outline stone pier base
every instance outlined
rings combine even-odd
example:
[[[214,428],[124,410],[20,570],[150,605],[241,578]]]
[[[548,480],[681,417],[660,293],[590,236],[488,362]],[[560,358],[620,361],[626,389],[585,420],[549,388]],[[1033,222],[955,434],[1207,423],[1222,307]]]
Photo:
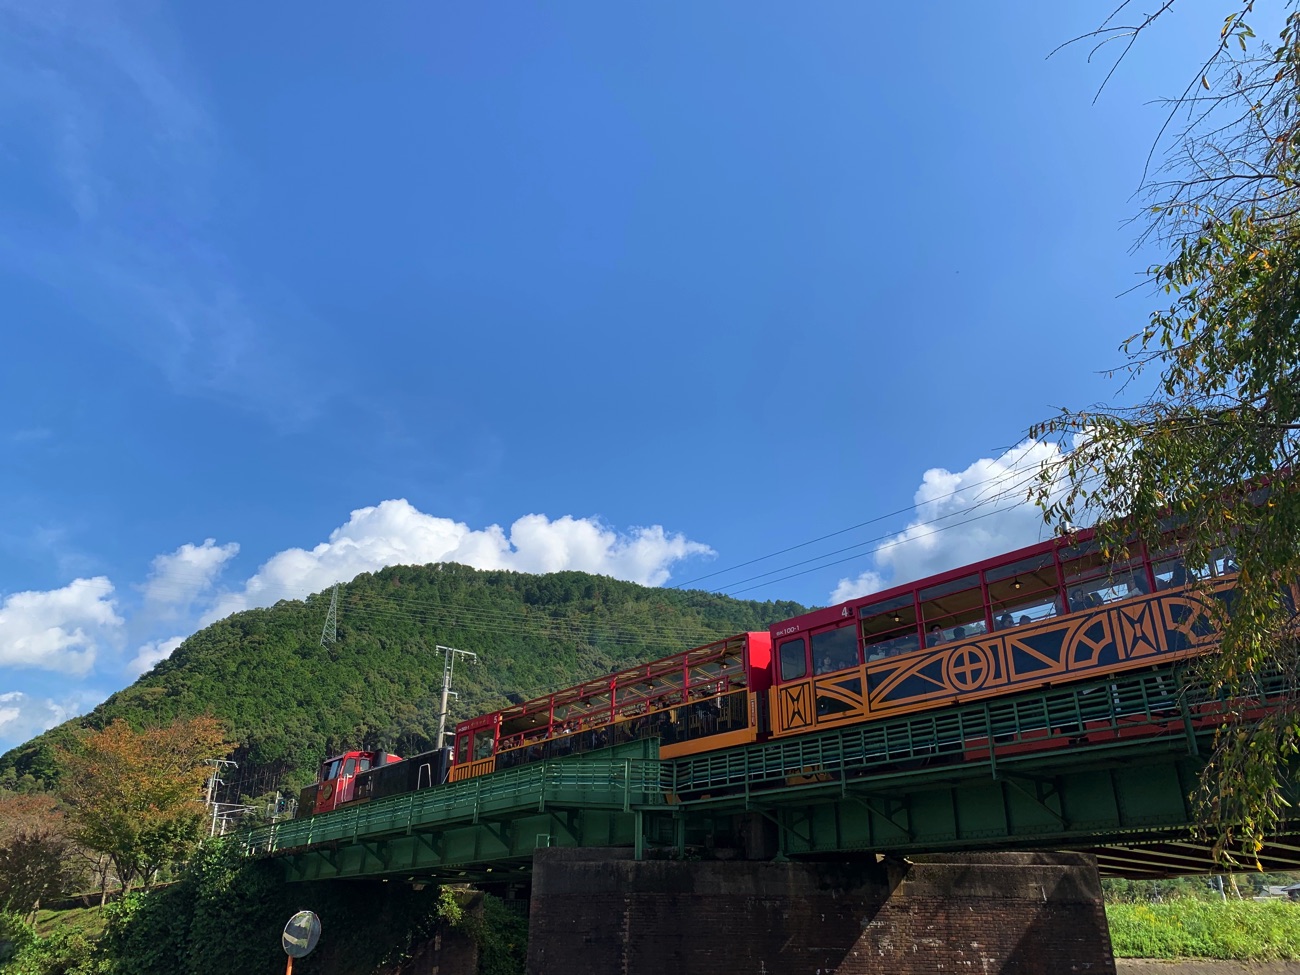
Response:
[[[1095,861],[1085,855],[1023,853],[934,856],[877,863],[790,863],[634,861],[618,850],[537,850],[532,891],[528,975],[587,972],[603,975],[795,975],[832,975],[965,973],[1019,975],[1115,972]]]

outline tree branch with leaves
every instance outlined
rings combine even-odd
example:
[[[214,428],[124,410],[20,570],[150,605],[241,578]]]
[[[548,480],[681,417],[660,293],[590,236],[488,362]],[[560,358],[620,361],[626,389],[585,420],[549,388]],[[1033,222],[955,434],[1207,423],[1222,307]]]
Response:
[[[1095,520],[1106,545],[1118,554],[1137,538],[1155,544],[1174,522],[1188,566],[1207,565],[1228,545],[1240,570],[1230,615],[1223,614],[1221,650],[1199,664],[1214,687],[1247,712],[1260,701],[1264,676],[1283,679],[1287,698],[1258,722],[1230,724],[1221,729],[1196,798],[1222,857],[1252,859],[1266,836],[1295,814],[1286,797],[1293,792],[1300,753],[1300,620],[1287,590],[1300,576],[1300,216],[1300,18],[1293,1],[1276,44],[1260,44],[1249,26],[1255,2],[1246,0],[1231,8],[1213,52],[1172,108],[1160,136],[1174,132],[1162,170],[1147,186],[1151,201],[1141,242],[1162,242],[1171,250],[1167,260],[1148,269],[1149,280],[1167,299],[1142,329],[1122,343],[1121,404],[1064,411],[1032,427],[1031,435],[1059,443],[1064,458],[1043,472],[1035,496],[1048,523],[1063,532]],[[1130,44],[1175,5],[1167,2],[1134,28],[1102,27],[1098,37],[1125,36]]]

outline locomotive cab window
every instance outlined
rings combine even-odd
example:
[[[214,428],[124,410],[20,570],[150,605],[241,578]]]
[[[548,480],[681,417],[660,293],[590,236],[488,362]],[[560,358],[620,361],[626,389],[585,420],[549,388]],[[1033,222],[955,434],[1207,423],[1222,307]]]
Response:
[[[1212,575],[1216,577],[1238,573],[1239,569],[1235,556],[1235,550],[1229,546],[1215,550],[1212,554],[1209,569]]]
[[[801,636],[795,639],[782,642],[779,648],[779,653],[781,676],[782,681],[790,681],[805,677],[808,671],[805,642]]]

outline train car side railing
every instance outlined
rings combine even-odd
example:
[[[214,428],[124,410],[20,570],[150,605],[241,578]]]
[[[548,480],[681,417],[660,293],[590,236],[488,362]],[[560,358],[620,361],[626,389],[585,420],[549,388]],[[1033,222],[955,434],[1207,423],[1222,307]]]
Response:
[[[1186,680],[1178,666],[1122,675],[905,717],[875,721],[835,730],[664,762],[663,788],[681,803],[706,800],[719,794],[750,796],[754,791],[854,777],[913,773],[930,766],[977,763],[996,778],[1001,763],[1026,760],[1072,746],[1086,746],[1093,753],[1110,748],[1127,748],[1162,738],[1194,754],[1203,745],[1202,738],[1236,715],[1242,704],[1218,699],[1204,684]],[[1280,674],[1260,681],[1258,707],[1289,693],[1285,679]]]

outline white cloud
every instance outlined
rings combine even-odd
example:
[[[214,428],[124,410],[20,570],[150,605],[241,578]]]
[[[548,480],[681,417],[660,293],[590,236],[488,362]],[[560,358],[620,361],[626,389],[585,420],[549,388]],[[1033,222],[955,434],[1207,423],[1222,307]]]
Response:
[[[215,581],[227,562],[239,553],[239,544],[233,543],[217,546],[214,538],[208,538],[200,545],[186,543],[170,554],[158,556],[153,560],[149,577],[143,588],[147,611],[159,617],[174,618],[185,613],[198,597],[211,589]]]
[[[1054,444],[1028,440],[993,459],[983,457],[956,474],[940,467],[927,470],[915,495],[915,514],[904,530],[880,543],[873,554],[875,567],[854,579],[842,578],[830,596],[832,603],[911,581],[1040,541],[1046,531],[1040,509],[1028,501],[1029,491],[1043,465],[1061,459],[1060,448]]]
[[[181,636],[174,636],[165,640],[151,641],[141,646],[136,655],[127,666],[127,670],[133,675],[138,676],[149,670],[156,664],[169,657],[174,650],[186,639]]]
[[[269,605],[282,598],[299,598],[365,572],[391,565],[456,562],[482,569],[510,569],[527,572],[580,570],[655,586],[668,580],[672,564],[691,556],[714,554],[709,547],[655,526],[619,533],[592,519],[559,518],[553,521],[543,515],[529,514],[515,520],[508,533],[497,524],[475,530],[463,523],[423,513],[404,500],[391,500],[353,511],[348,522],[311,550],[288,549],[270,558],[248,582],[242,592],[224,594],[203,620],[204,624],[249,607]]]
[[[543,515],[531,514],[518,518],[511,527],[510,542],[513,552],[507,554],[507,567],[521,571],[541,573],[575,569],[656,586],[670,578],[670,565],[689,556],[714,554],[708,546],[689,541],[679,534],[670,535],[660,526],[634,529],[630,536],[619,535],[594,519],[576,519],[566,515],[552,522]]]
[[[47,697],[38,697],[19,691],[0,693],[0,741],[21,742],[45,731],[83,712],[99,700],[97,695],[80,693],[60,702]]]
[[[8,596],[0,606],[0,666],[34,667],[83,675],[92,668],[99,646],[117,635],[124,622],[116,613],[112,584],[103,576],[89,579],[78,579],[58,590],[21,592]]]
[[[866,570],[854,579],[841,578],[829,598],[831,604],[839,603],[878,591],[886,587],[885,577],[875,570]]]

